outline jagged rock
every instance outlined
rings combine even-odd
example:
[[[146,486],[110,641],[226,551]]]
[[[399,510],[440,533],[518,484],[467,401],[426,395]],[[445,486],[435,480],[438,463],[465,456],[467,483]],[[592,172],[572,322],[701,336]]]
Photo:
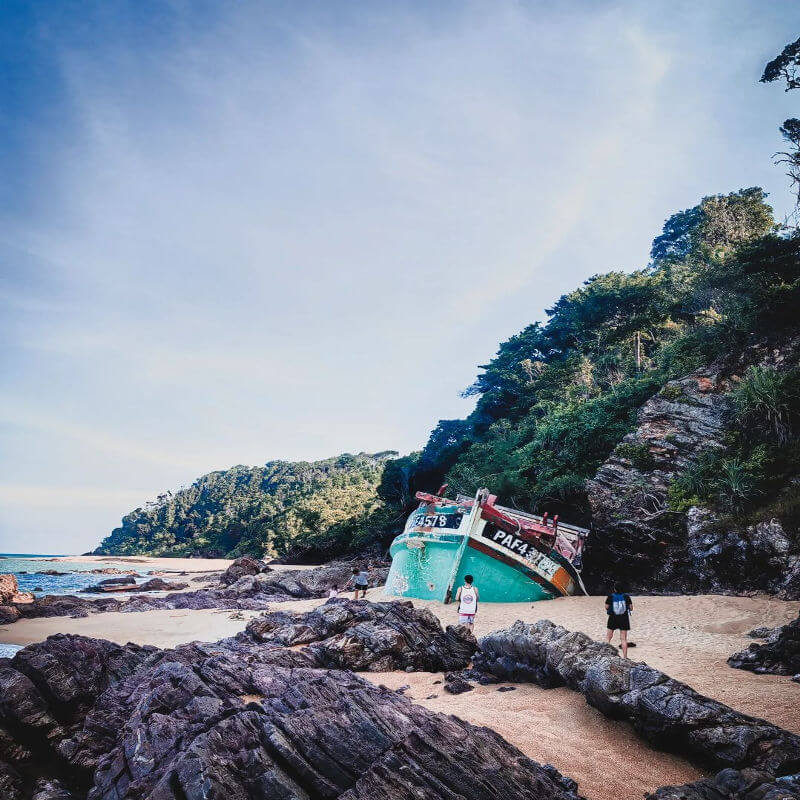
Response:
[[[0,797],[4,800],[26,800],[23,790],[23,782],[21,777],[11,766],[0,761]]]
[[[72,792],[68,790],[57,780],[41,780],[36,783],[31,800],[79,800]]]
[[[449,626],[443,631],[439,619],[428,610],[415,608],[411,602],[372,603],[364,600],[354,601],[341,598],[329,601],[313,611],[302,614],[280,612],[268,613],[248,622],[245,635],[257,641],[289,646],[308,645],[308,651],[318,664],[326,667],[357,670],[384,671],[410,668],[416,670],[432,671],[461,669],[468,664],[477,646],[474,636],[463,626]]]
[[[19,592],[19,589],[16,577],[12,574],[0,574],[0,605],[5,605],[13,603],[30,603],[34,598],[33,593],[23,592]]]
[[[777,593],[783,589],[786,581],[786,569],[793,542],[777,518],[747,526],[744,530],[721,525],[721,521],[707,510],[692,507],[687,514],[687,545],[689,560],[687,575],[692,586],[707,592],[742,591],[763,589]]]
[[[739,771],[732,769],[724,769],[713,778],[700,780],[690,784],[663,787],[651,794],[646,795],[645,800],[793,800],[800,797],[800,784],[784,778],[776,778],[768,773],[751,769]]]
[[[28,693],[0,691],[0,729],[22,730],[18,721],[26,721],[25,738],[36,753],[35,768],[40,773],[34,782],[32,761],[18,766],[0,761],[0,795],[6,800],[173,800],[277,798],[348,800],[453,800],[464,795],[464,786],[473,800],[528,800],[579,800],[576,784],[551,767],[538,765],[489,729],[477,728],[454,717],[434,713],[383,687],[376,687],[350,673],[307,668],[303,652],[235,637],[212,645],[191,644],[166,652],[62,635],[36,646],[33,653],[20,652],[4,669],[16,673],[19,686],[28,678],[24,670],[36,671],[35,682],[29,680]],[[72,793],[65,793],[56,779],[67,779]]]
[[[643,405],[637,414],[637,430],[627,434],[586,486],[593,519],[593,533],[587,542],[585,580],[599,587],[610,575],[624,581],[629,589],[665,587],[678,583],[684,584],[688,564],[684,521],[666,511],[666,497],[670,480],[693,464],[704,449],[720,445],[728,403],[725,394],[732,386],[717,367],[698,371],[682,379],[668,382],[662,390]]]
[[[248,556],[243,556],[235,560],[222,574],[220,578],[221,585],[226,586],[234,583],[242,577],[249,575],[256,575],[270,568],[264,562]]]
[[[0,605],[0,625],[15,623],[21,616],[19,611],[15,606],[9,605]]]
[[[764,644],[752,643],[748,648],[729,657],[727,663],[732,667],[762,673],[767,673],[783,675],[793,675],[800,672],[800,617],[787,624],[771,631],[767,640]]]
[[[157,577],[149,580],[137,587],[137,592],[160,591],[179,591],[188,588],[188,584],[184,583],[177,583],[164,581],[163,579]]]
[[[67,616],[76,617],[87,617],[91,612],[112,611],[119,610],[120,601],[113,598],[103,598],[95,600],[90,600],[72,595],[46,595],[39,598],[35,598],[33,602],[17,606],[23,618]]]
[[[548,689],[565,684],[578,691],[589,667],[600,658],[618,657],[617,650],[612,645],[598,642],[579,632],[571,632],[545,619],[531,625],[516,621],[511,628],[490,633],[479,641],[479,651],[473,659],[474,668],[493,675],[499,680],[515,682],[533,682]]]
[[[747,716],[696,692],[688,686],[646,665],[621,658],[610,645],[596,642],[581,633],[571,632],[545,619],[531,625],[517,622],[508,630],[495,632],[481,639],[479,652],[473,660],[476,667],[506,679],[512,674],[547,687],[564,684],[583,693],[589,703],[610,717],[629,720],[637,732],[657,747],[680,752],[717,767],[757,768],[779,775],[800,766],[800,737],[760,719]]]
[[[759,639],[767,639],[771,640],[777,637],[782,629],[783,626],[772,627],[760,626],[749,631],[746,635],[749,637]]]
[[[444,690],[449,693],[454,695],[463,693],[474,690],[474,686],[458,675],[453,675],[446,678],[444,685]]]
[[[305,570],[275,570],[254,577],[261,591],[301,598],[324,597],[335,584],[341,590],[352,577],[354,567],[366,568],[370,586],[383,585],[388,574],[389,565],[384,562],[367,563],[352,561],[337,561],[329,564]],[[244,577],[230,587],[236,591],[239,586],[247,590],[251,584]]]

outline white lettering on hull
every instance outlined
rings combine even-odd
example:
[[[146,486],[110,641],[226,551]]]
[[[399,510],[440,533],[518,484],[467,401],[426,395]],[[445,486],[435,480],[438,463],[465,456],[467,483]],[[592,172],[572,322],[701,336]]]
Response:
[[[548,579],[552,578],[560,567],[558,563],[554,561],[531,544],[511,534],[507,534],[501,530],[497,530],[491,538],[497,544],[523,557],[525,561],[533,567],[537,573]]]

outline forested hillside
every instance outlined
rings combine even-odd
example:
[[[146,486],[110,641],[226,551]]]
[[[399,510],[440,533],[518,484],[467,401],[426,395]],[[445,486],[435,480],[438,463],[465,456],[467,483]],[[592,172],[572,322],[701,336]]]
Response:
[[[455,490],[471,494],[479,485],[489,486],[507,502],[529,509],[546,505],[588,522],[591,516],[585,483],[635,424],[637,410],[671,379],[681,377],[745,347],[757,337],[782,337],[798,323],[800,237],[779,234],[761,189],[755,188],[703,199],[697,206],[670,216],[653,244],[650,263],[631,273],[613,271],[594,276],[552,305],[545,324],[534,323],[503,344],[466,393],[477,397],[476,409],[467,419],[440,421],[417,462],[414,481],[429,486],[445,480]],[[725,485],[723,475],[736,482],[737,504],[767,496],[772,485],[798,466],[794,426],[796,375],[750,371],[737,391],[742,438],[714,463],[704,458],[704,468],[719,474],[715,482],[691,489],[706,498],[726,501],[734,487]],[[692,478],[684,476],[674,487],[673,501],[681,504]],[[649,453],[634,448],[626,455],[646,465]],[[768,420],[776,436],[759,435]],[[749,489],[738,485],[746,472]]]
[[[237,466],[227,470],[209,473],[195,481],[190,487],[161,495],[156,501],[129,513],[95,552],[101,554],[201,555],[210,557],[284,554],[296,537],[325,537],[346,523],[350,532],[382,505],[377,490],[386,461],[397,453],[345,455],[316,462],[270,461],[262,467]]]

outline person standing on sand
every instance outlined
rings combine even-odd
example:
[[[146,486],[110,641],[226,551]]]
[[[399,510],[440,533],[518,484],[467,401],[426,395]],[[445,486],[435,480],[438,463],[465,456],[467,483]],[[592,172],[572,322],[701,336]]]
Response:
[[[366,599],[366,592],[368,588],[368,571],[354,566],[351,578],[348,582],[352,581],[354,586],[354,599],[359,600],[359,592],[361,592],[362,599]]]
[[[464,585],[460,586],[457,592],[455,600],[458,604],[459,624],[465,625],[472,632],[479,598],[479,592],[476,586],[473,585],[473,575],[465,575],[464,580]]]
[[[606,598],[605,605],[608,616],[606,640],[609,644],[612,640],[615,630],[619,630],[623,658],[627,658],[628,645],[627,634],[630,629],[630,615],[633,610],[633,604],[629,595],[622,592],[620,585],[615,585],[613,593]]]

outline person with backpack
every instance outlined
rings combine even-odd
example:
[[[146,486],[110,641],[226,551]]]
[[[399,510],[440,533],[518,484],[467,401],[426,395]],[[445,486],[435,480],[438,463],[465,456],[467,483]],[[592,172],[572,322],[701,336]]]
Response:
[[[459,624],[465,625],[472,632],[479,598],[479,592],[476,586],[473,585],[473,575],[465,575],[464,580],[464,585],[460,586],[457,592],[455,600],[458,604]]]
[[[612,640],[615,630],[619,630],[623,658],[627,658],[628,646],[627,635],[630,628],[630,615],[633,610],[633,604],[630,596],[622,591],[620,586],[616,585],[613,592],[605,599],[605,605],[608,616],[606,639],[609,644]]]

